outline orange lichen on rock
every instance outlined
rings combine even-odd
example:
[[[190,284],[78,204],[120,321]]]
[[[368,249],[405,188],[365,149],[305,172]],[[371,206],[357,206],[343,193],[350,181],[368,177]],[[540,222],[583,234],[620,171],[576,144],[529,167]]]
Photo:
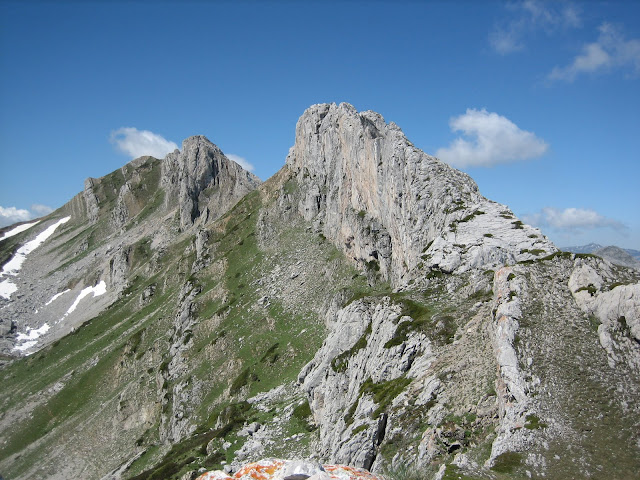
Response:
[[[281,460],[273,459],[275,460],[262,460],[258,462],[250,464],[244,466],[234,474],[234,478],[244,480],[244,477],[254,480],[271,480],[276,472],[279,471],[286,462]]]
[[[336,478],[348,480],[382,480],[381,477],[373,474],[364,469],[341,465],[323,465],[325,471]]]
[[[301,462],[276,459],[268,459],[246,465],[239,469],[236,473],[231,476],[221,471],[208,472],[199,476],[197,480],[282,480],[293,472],[287,472],[287,467],[291,468],[293,463],[300,466]],[[384,480],[383,477],[372,474],[364,469],[341,465],[324,465],[320,466],[315,464],[320,471],[316,474],[308,476],[309,480],[320,478],[324,480]]]

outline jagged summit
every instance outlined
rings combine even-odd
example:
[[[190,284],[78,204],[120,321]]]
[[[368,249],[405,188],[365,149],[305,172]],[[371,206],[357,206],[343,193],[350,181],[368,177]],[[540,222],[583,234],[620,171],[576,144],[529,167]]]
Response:
[[[312,222],[327,236],[343,247],[344,252],[362,265],[377,261],[382,274],[398,285],[416,278],[416,271],[426,267],[449,272],[516,262],[553,253],[558,249],[537,230],[519,221],[507,207],[488,200],[479,194],[477,185],[470,177],[416,148],[393,122],[388,124],[380,114],[370,111],[358,113],[351,104],[316,104],[305,111],[296,125],[296,141],[287,158],[287,163],[303,193],[297,207],[304,218]]]
[[[170,206],[177,203],[180,213],[181,226],[185,228],[191,226],[201,215],[204,222],[217,218],[242,197],[258,186],[261,182],[259,178],[244,169],[234,161],[228,159],[217,146],[210,142],[205,136],[191,136],[183,141],[182,150],[168,154],[162,164],[161,184],[167,192],[166,205]]]

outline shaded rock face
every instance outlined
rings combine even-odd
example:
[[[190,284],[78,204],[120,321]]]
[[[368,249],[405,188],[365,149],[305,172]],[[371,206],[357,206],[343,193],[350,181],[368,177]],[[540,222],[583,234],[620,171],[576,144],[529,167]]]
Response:
[[[395,285],[405,283],[416,276],[415,271],[425,267],[451,272],[521,260],[554,252],[556,248],[536,230],[519,222],[507,207],[489,201],[479,194],[477,186],[466,174],[454,169],[416,148],[393,122],[387,124],[381,115],[370,111],[358,113],[350,104],[315,104],[303,114],[296,126],[296,141],[287,158],[287,163],[303,193],[297,210],[360,265],[377,270]]]
[[[387,415],[377,411],[377,405],[369,398],[360,399],[363,395],[361,387],[366,381],[375,384],[397,381],[401,376],[416,376],[416,372],[411,371],[415,358],[420,355],[422,360],[415,365],[420,371],[431,356],[431,345],[426,336],[417,334],[391,349],[384,346],[393,339],[397,323],[402,320],[399,306],[391,303],[388,298],[379,303],[372,301],[357,301],[338,311],[331,319],[331,330],[321,349],[317,352],[313,360],[300,372],[299,381],[309,396],[315,420],[322,427],[320,431],[319,454],[334,461],[371,468],[377,454],[377,449],[385,435]]]
[[[193,136],[183,141],[182,150],[168,154],[163,162],[161,184],[167,190],[166,205],[178,204],[180,223],[182,228],[189,228],[200,216],[204,222],[218,218],[242,197],[257,187],[261,182],[256,176],[245,170],[239,165],[225,157],[220,149],[203,136]]]
[[[614,368],[621,362],[627,363],[636,373],[640,373],[640,283],[621,285],[612,284],[611,278],[612,274],[610,264],[603,263],[602,268],[595,268],[591,262],[578,261],[571,274],[568,285],[577,304],[586,314],[594,316],[600,324],[597,328],[600,342],[602,346],[607,352],[609,365]]]
[[[99,212],[98,200],[93,190],[95,179],[87,178],[84,184],[84,191],[83,193],[86,205],[87,216],[90,221],[94,223],[97,221]]]

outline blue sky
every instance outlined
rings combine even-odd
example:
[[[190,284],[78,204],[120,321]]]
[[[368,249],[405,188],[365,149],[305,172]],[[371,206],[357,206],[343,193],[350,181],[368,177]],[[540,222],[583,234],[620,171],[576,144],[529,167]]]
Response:
[[[485,196],[510,206],[524,220],[537,225],[559,246],[596,242],[640,249],[640,2],[293,2],[14,2],[3,0],[0,9],[0,226],[27,219],[62,205],[82,189],[84,178],[104,176],[140,153],[168,150],[190,135],[203,134],[235,158],[249,163],[263,181],[280,169],[294,140],[295,123],[307,106],[324,102],[349,102],[359,110],[373,109],[399,125],[414,144],[471,174]]]

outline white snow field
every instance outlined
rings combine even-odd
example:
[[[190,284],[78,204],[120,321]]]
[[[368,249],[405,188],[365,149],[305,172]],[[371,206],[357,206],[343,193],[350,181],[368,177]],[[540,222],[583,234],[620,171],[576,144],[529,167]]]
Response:
[[[4,276],[16,276],[18,273],[27,257],[27,255],[44,243],[55,231],[59,226],[70,220],[70,217],[65,217],[48,227],[42,232],[36,236],[36,238],[26,243],[19,248],[14,256],[4,265],[0,274],[0,279]],[[0,296],[6,299],[10,299],[11,294],[17,290],[17,286],[10,280],[6,279],[0,283]]]

